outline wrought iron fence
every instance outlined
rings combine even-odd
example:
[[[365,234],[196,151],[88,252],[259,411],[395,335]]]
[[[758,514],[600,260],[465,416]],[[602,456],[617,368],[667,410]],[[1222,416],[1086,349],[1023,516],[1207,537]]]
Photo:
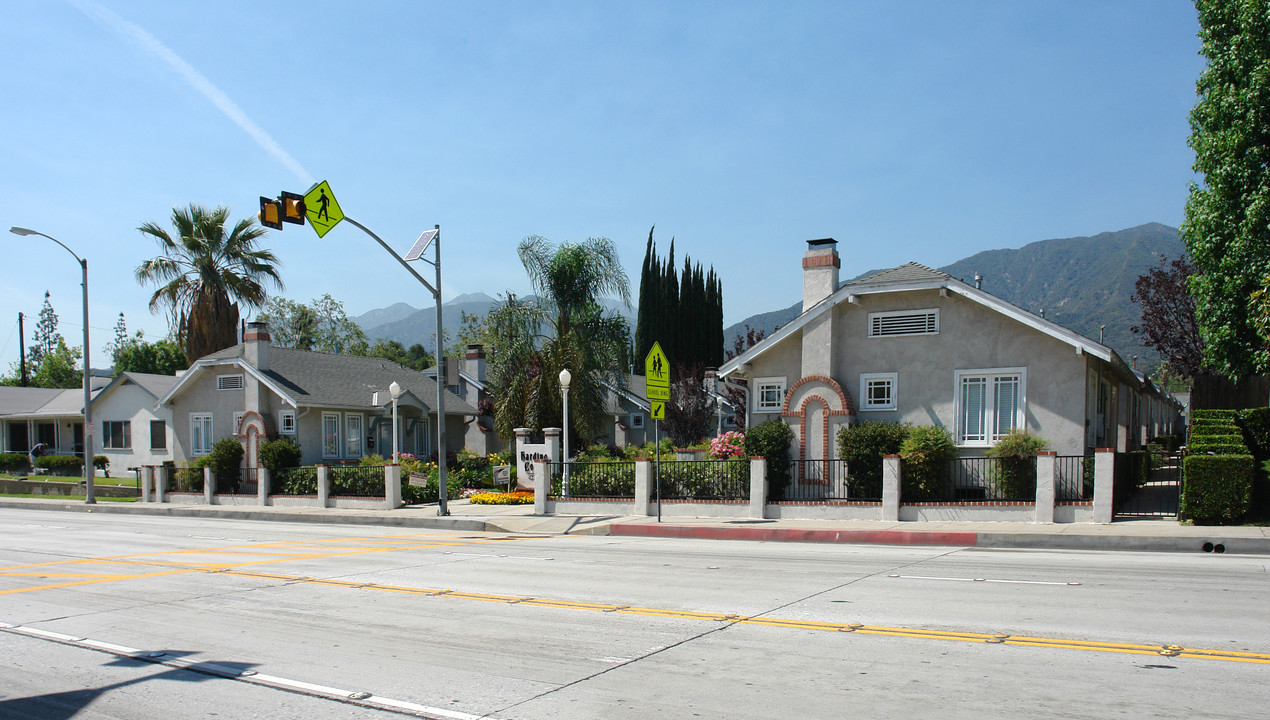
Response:
[[[259,472],[259,468],[252,467],[240,468],[240,481],[236,491],[239,494],[245,494],[254,495],[258,492]]]
[[[163,466],[165,492],[203,492],[204,486],[204,474],[202,467],[173,467]]]
[[[840,459],[822,460],[794,460],[790,462],[789,481],[777,496],[784,501],[843,500],[880,501],[882,493],[881,483],[862,482],[849,476],[847,461]]]
[[[660,468],[661,499],[666,500],[704,499],[723,500],[748,500],[750,492],[750,463],[746,460],[703,460],[690,461],[662,462]]]
[[[1116,452],[1114,456],[1113,471],[1114,483],[1113,508],[1118,511],[1133,497],[1138,488],[1144,485],[1149,478],[1151,467],[1149,454],[1145,452]]]
[[[1071,502],[1092,499],[1093,494],[1094,462],[1093,455],[1087,456],[1056,456],[1055,499],[1058,502]]]
[[[567,496],[577,498],[635,498],[635,462],[567,462],[568,485]],[[548,470],[552,479],[552,496],[565,496],[564,480],[566,472],[566,463],[549,463]]]
[[[946,475],[941,478],[936,467],[924,475],[915,476],[907,472],[903,474],[902,497],[907,501],[969,502],[989,500],[1004,501],[1034,501],[1036,490],[1036,457],[1002,458],[972,457],[951,459],[946,466]]]
[[[271,481],[273,494],[291,495],[317,495],[317,468],[313,466],[301,466],[290,468],[284,468],[272,473]]]
[[[384,497],[385,487],[385,473],[384,466],[376,465],[349,466],[331,467],[328,472],[331,496]]]

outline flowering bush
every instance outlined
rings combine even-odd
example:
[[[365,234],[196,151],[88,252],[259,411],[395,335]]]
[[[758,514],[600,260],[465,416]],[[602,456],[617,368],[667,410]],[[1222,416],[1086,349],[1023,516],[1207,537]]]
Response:
[[[731,431],[719,435],[711,441],[709,449],[711,457],[715,459],[729,459],[735,457],[743,457],[745,452],[745,437],[741,432]]]
[[[532,504],[535,501],[533,492],[519,491],[508,493],[494,493],[490,492],[473,494],[468,498],[472,504],[507,505]]]

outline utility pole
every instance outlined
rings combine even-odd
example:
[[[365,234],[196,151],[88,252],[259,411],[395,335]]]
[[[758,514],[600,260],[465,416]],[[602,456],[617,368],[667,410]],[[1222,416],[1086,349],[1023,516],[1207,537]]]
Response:
[[[24,387],[28,386],[28,381],[27,366],[25,360],[24,327],[23,324],[23,313],[19,312],[18,317],[20,348],[20,385]]]

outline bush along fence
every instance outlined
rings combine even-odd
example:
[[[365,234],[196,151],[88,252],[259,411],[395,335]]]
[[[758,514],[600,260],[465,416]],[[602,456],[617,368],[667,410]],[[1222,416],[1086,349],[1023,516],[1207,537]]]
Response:
[[[383,509],[395,509],[402,505],[402,474],[400,465],[333,466],[323,465],[283,468],[272,472],[265,467],[241,469],[229,482],[218,478],[210,463],[195,467],[146,466],[141,469],[141,501],[178,504],[241,505]]]
[[[958,458],[906,463],[899,454],[883,456],[875,481],[872,474],[848,474],[845,460],[791,461],[779,492],[772,498],[771,466],[762,458],[715,461],[661,461],[660,509],[657,502],[656,463],[651,460],[599,463],[534,461],[528,475],[534,479],[535,514],[623,514],[689,517],[724,517],[822,519],[864,519],[898,521],[987,520],[1035,522],[1112,522],[1116,456],[1112,450],[1100,450],[1090,456],[1062,456],[1044,451],[1027,457]]]
[[[1183,488],[1180,503],[1180,515],[1199,524],[1227,524],[1240,522],[1258,505],[1263,515],[1270,506],[1270,485],[1267,481],[1265,468],[1270,456],[1270,408],[1255,408],[1247,410],[1194,410],[1183,466]]]

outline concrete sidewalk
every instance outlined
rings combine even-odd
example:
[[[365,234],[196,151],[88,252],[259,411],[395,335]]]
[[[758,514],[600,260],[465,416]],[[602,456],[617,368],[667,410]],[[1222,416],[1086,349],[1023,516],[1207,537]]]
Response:
[[[51,498],[0,498],[0,508],[15,508],[178,517],[212,517],[289,522],[368,525],[525,534],[579,534],[762,541],[941,546],[962,547],[1261,554],[1270,555],[1270,528],[1242,526],[1190,526],[1167,520],[1127,520],[1105,525],[1078,523],[1050,525],[1006,522],[893,522],[854,520],[774,520],[664,517],[661,522],[645,516],[533,516],[531,505],[503,506],[473,505],[464,500],[449,502],[450,516],[437,516],[437,505],[410,506],[391,511],[371,510],[101,502],[89,506],[81,501]]]

